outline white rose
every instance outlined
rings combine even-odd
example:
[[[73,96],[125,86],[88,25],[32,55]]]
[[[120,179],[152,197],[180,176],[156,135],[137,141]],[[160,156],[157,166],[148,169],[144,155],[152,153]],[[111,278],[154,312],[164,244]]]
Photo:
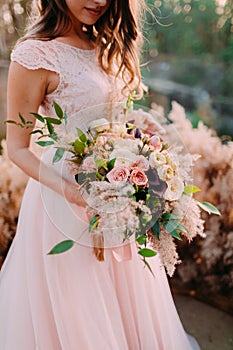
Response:
[[[157,169],[158,174],[160,179],[164,181],[168,181],[172,179],[174,176],[174,171],[172,167],[168,165],[162,165],[164,166],[159,166]]]
[[[117,149],[121,149],[128,150],[133,153],[136,154],[140,153],[139,152],[139,147],[142,147],[142,141],[139,139],[124,139],[120,138],[122,139],[117,139],[114,143],[114,148]]]
[[[136,159],[136,155],[129,150],[125,149],[118,148],[120,149],[115,149],[111,152],[110,157],[110,159],[116,158],[116,160],[115,164],[118,165],[124,164],[128,166],[129,166],[133,163],[134,163]]]
[[[164,196],[165,200],[174,201],[180,199],[181,196],[184,190],[184,185],[183,181],[179,178],[178,177],[174,177],[174,178],[167,182],[168,187],[164,194]]]
[[[149,163],[152,168],[156,168],[162,165],[166,164],[167,160],[166,159],[166,155],[160,152],[156,152],[156,151],[151,153],[149,159]]]

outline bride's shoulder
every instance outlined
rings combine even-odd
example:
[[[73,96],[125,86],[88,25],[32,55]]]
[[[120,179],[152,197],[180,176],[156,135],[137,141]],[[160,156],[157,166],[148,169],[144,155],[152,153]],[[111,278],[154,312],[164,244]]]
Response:
[[[29,69],[36,69],[43,68],[49,70],[56,71],[54,72],[59,72],[59,59],[57,51],[53,47],[52,41],[48,40],[30,39],[25,39],[18,42],[14,48],[11,54],[11,61],[14,61],[20,64]]]

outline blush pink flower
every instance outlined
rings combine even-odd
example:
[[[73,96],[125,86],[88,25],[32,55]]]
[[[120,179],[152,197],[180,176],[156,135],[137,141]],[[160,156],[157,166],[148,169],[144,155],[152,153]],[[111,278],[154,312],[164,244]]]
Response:
[[[154,136],[151,137],[149,141],[150,147],[151,147],[153,151],[160,151],[162,148],[162,144],[160,138],[160,137],[154,135]]]
[[[130,182],[139,186],[146,186],[148,183],[148,179],[146,175],[143,170],[142,170],[138,168],[134,168],[132,172],[131,173],[130,178]]]
[[[135,161],[131,164],[131,168],[139,168],[145,171],[147,171],[149,168],[149,161],[142,155],[137,155]]]
[[[118,165],[120,166],[115,166],[106,176],[109,182],[113,184],[115,184],[121,182],[126,182],[130,174],[129,168],[127,166],[123,165]]]

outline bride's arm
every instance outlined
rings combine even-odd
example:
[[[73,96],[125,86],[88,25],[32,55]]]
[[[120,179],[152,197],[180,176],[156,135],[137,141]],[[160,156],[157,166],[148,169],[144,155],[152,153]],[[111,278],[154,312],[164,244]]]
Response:
[[[29,70],[14,62],[12,62],[10,66],[8,78],[7,104],[8,108],[8,119],[12,120],[19,121],[19,112],[29,121],[35,124],[35,118],[29,113],[37,112],[40,105],[44,98],[45,94],[52,92],[54,83],[54,77],[57,75],[44,69]],[[60,194],[66,197],[69,201],[78,205],[85,206],[86,204],[83,200],[78,190],[78,184],[77,186],[60,177],[52,168],[45,165],[40,160],[29,148],[30,142],[30,129],[21,128],[13,124],[7,123],[7,146],[9,158],[29,176],[45,185]]]

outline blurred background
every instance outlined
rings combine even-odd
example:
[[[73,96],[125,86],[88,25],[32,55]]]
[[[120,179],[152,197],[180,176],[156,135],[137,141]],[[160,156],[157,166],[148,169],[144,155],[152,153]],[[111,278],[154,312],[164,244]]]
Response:
[[[205,216],[207,239],[198,238],[190,245],[186,242],[179,243],[178,248],[183,262],[170,282],[174,292],[183,293],[194,296],[223,310],[233,314],[233,196],[232,192],[233,182],[233,148],[231,140],[233,132],[233,0],[146,0],[151,12],[147,13],[144,28],[145,41],[142,56],[142,70],[144,82],[149,88],[148,94],[140,103],[148,106],[152,103],[162,106],[166,116],[173,107],[173,113],[178,116],[175,123],[189,150],[193,153],[199,153],[202,157],[195,168],[195,184],[203,189],[198,198],[214,203],[221,211],[222,217]],[[0,138],[4,140],[5,130],[3,122],[6,116],[6,86],[10,52],[16,41],[23,33],[28,16],[30,3],[28,0],[0,0]],[[3,150],[0,159],[0,267],[14,236],[17,220],[18,210],[26,179],[7,159],[3,141]],[[185,112],[171,101],[176,101],[184,107],[187,120],[182,119]]]

